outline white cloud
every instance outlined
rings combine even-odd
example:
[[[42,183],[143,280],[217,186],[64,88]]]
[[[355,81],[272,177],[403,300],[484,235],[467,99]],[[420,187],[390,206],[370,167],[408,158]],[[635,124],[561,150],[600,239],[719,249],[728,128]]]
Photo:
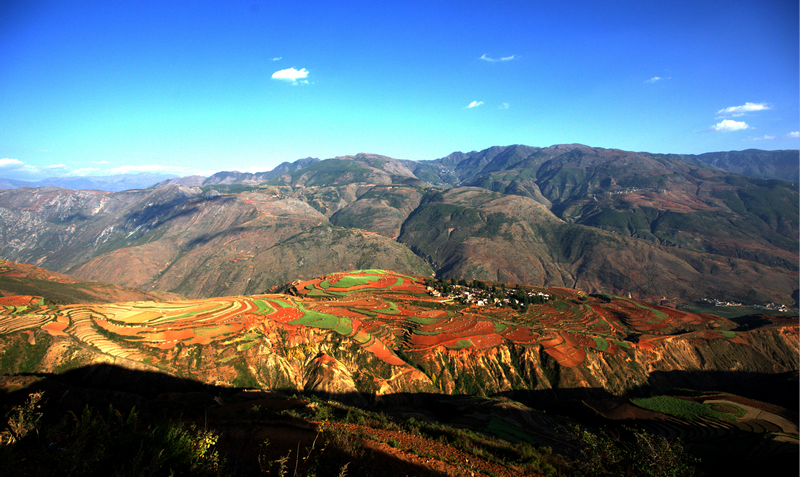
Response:
[[[17,159],[9,158],[0,158],[0,170],[3,170],[5,172],[16,172],[29,173],[31,174],[39,172],[39,168],[35,166],[26,163]]]
[[[66,169],[67,166],[64,164],[55,164],[47,166],[46,165],[45,169]]]
[[[737,106],[732,106],[718,111],[717,114],[741,115],[745,113],[750,112],[765,110],[771,109],[771,106],[766,103],[755,103],[747,102],[743,105]]]
[[[515,59],[518,57],[515,55],[513,55],[499,58],[499,59],[489,57],[485,54],[483,54],[479,59],[490,62],[501,62],[510,61]]]
[[[21,161],[17,159],[6,158],[2,158],[1,160],[0,158],[0,167],[5,168],[17,168],[25,164]]]
[[[763,135],[765,136],[759,137],[750,137],[745,140],[754,141],[767,140],[771,140],[775,139],[775,136]]]
[[[278,61],[282,59],[282,57],[275,57],[270,60],[272,61]]]
[[[510,107],[509,103],[503,102],[499,107],[499,109],[504,110],[509,109]]]
[[[484,101],[473,101],[464,109],[469,109],[477,107],[485,103],[482,102]]]
[[[784,136],[784,138],[796,138],[800,137],[800,132],[796,131],[792,132],[791,132]]]
[[[297,84],[298,80],[302,80],[308,77],[309,72],[304,68],[298,70],[293,67],[286,69],[278,71],[272,74],[272,79],[275,79],[289,82],[293,84]],[[308,81],[299,81],[303,84],[308,84]]]
[[[723,120],[710,128],[710,130],[716,131],[727,132],[741,130],[750,128],[751,127],[742,121],[736,121],[728,119]]]
[[[644,81],[644,83],[654,83],[659,81],[663,79],[663,78],[656,76]]]

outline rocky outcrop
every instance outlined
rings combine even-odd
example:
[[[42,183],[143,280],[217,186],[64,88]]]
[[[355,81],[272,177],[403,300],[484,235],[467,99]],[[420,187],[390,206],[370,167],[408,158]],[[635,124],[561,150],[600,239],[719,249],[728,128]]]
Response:
[[[357,392],[365,401],[376,402],[406,393],[433,392],[448,394],[490,395],[535,392],[538,399],[557,399],[564,396],[589,398],[666,392],[675,388],[722,389],[749,376],[797,371],[800,345],[796,327],[773,327],[739,334],[739,341],[668,338],[612,354],[590,349],[583,363],[577,366],[563,366],[547,354],[540,345],[525,346],[509,343],[483,350],[448,350],[443,348],[421,355],[408,356],[408,366],[390,366],[373,357],[348,340],[332,340],[319,334],[303,343],[290,339],[275,344],[286,351],[282,357],[266,347],[245,357],[252,367],[260,369],[258,380],[266,388],[303,390],[328,395],[354,396]]]

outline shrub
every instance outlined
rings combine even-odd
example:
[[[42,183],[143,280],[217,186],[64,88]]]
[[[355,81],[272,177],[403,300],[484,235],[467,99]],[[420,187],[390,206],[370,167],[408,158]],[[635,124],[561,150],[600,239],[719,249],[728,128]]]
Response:
[[[677,439],[671,441],[661,436],[640,429],[624,428],[625,438],[619,435],[612,436],[598,435],[584,429],[576,429],[581,450],[581,458],[576,464],[577,469],[588,477],[602,476],[661,477],[689,477],[695,474],[695,466],[700,460],[687,453],[681,441]]]
[[[42,413],[39,410],[41,406],[40,403],[44,392],[40,391],[30,394],[27,401],[22,405],[14,407],[7,415],[8,418],[7,423],[8,429],[0,433],[0,445],[13,444],[19,441],[32,432],[38,433],[39,423],[42,417]]]
[[[218,437],[214,432],[178,422],[165,421],[147,426],[140,424],[135,408],[126,415],[109,406],[105,417],[87,406],[79,416],[72,412],[58,423],[39,427],[41,414],[38,410],[41,393],[33,393],[26,404],[12,409],[9,423],[14,440],[3,438],[1,468],[18,470],[18,475],[106,475],[129,476],[158,475],[221,475],[222,465],[215,448]]]

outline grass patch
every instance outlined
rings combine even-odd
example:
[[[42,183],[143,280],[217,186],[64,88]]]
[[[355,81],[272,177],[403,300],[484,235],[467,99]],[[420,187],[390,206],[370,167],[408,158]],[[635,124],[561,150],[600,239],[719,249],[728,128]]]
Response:
[[[338,288],[348,288],[362,285],[366,285],[381,279],[381,277],[370,275],[364,276],[346,275],[339,278],[336,282],[332,284],[327,281],[321,283],[322,288],[328,288],[332,286]]]
[[[457,341],[455,341],[457,342],[453,345],[448,346],[448,348],[453,349],[462,349],[464,348],[473,346],[473,342],[471,340],[467,339],[462,339]]]
[[[611,342],[617,346],[617,347],[627,349],[632,349],[632,346],[628,342],[616,340],[611,340]]]
[[[607,351],[608,347],[608,342],[606,339],[598,337],[593,337],[594,340],[596,345],[596,349],[600,351]]]
[[[267,302],[261,300],[253,299],[251,301],[257,308],[255,313],[259,315],[264,315],[272,313],[275,311]]]
[[[640,407],[650,410],[690,420],[704,418],[717,420],[722,419],[735,419],[744,415],[746,411],[744,409],[734,405],[727,405],[726,410],[736,410],[736,412],[722,412],[719,405],[708,405],[671,397],[667,396],[658,396],[650,398],[635,398],[631,399],[632,403]]]
[[[352,334],[352,322],[347,318],[309,310],[298,303],[297,308],[304,313],[303,317],[292,321],[290,324],[295,325],[300,325],[311,326],[324,329],[328,329],[345,336]]]

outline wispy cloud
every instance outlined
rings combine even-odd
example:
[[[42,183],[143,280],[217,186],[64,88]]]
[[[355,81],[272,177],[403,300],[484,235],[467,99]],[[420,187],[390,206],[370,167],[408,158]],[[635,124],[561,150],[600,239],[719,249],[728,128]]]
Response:
[[[217,171],[205,171],[183,166],[155,164],[142,164],[138,165],[125,165],[114,167],[109,169],[93,167],[86,167],[75,169],[68,173],[69,176],[101,176],[123,174],[152,173],[172,174],[181,176],[194,175],[210,175]]]
[[[272,61],[278,61],[282,59],[282,57],[275,57],[270,60]]]
[[[503,102],[499,107],[499,109],[504,110],[506,110],[510,108],[510,107],[509,103],[505,102]]]
[[[799,138],[800,136],[800,132],[796,131],[789,133],[782,137],[785,138]]]
[[[761,137],[749,137],[745,140],[751,141],[770,140],[776,139],[775,138],[775,136],[765,135]]]
[[[517,58],[517,55],[513,55],[499,58],[492,58],[488,56],[484,53],[479,59],[489,62],[504,62],[513,60]]]
[[[27,173],[36,173],[40,170],[35,166],[26,163],[20,160],[12,158],[0,158],[0,171],[4,173],[20,173],[18,172]]]
[[[92,174],[101,171],[97,168],[91,167],[87,167],[83,168],[79,168],[72,171],[67,175],[74,176],[84,176]]]
[[[482,101],[472,101],[469,105],[464,108],[467,109],[471,109],[479,106],[485,103]]]
[[[98,176],[122,174],[132,174],[146,172],[172,174],[184,176],[193,174],[210,175],[217,171],[203,171],[188,167],[173,165],[150,164],[138,165],[126,165],[110,168],[104,168],[93,165],[75,168],[75,165],[57,164],[38,166],[28,164],[18,159],[2,158],[0,162],[0,175],[27,180],[41,178],[45,173],[49,176],[68,176],[72,177],[85,176]],[[92,162],[92,164],[107,164],[107,161]]]
[[[185,167],[156,164],[149,164],[147,165],[125,165],[112,168],[107,171],[112,174],[124,174],[146,172],[177,173],[182,173],[188,171],[189,169]]]
[[[307,78],[309,74],[308,70],[304,68],[298,70],[293,67],[286,69],[280,70],[275,72],[271,77],[273,79],[284,81],[294,84],[300,83],[303,84],[308,84],[308,81],[304,79]]]
[[[733,106],[719,110],[716,114],[731,115],[738,116],[746,113],[771,109],[771,105],[764,103],[755,103],[747,102],[743,105],[737,106]]]
[[[728,119],[725,119],[710,128],[709,131],[729,132],[747,129],[751,129],[749,125],[743,121],[736,121]]]
[[[655,83],[661,81],[670,79],[670,77],[664,78],[657,76],[655,76],[643,82],[644,83],[648,83],[650,84]]]

